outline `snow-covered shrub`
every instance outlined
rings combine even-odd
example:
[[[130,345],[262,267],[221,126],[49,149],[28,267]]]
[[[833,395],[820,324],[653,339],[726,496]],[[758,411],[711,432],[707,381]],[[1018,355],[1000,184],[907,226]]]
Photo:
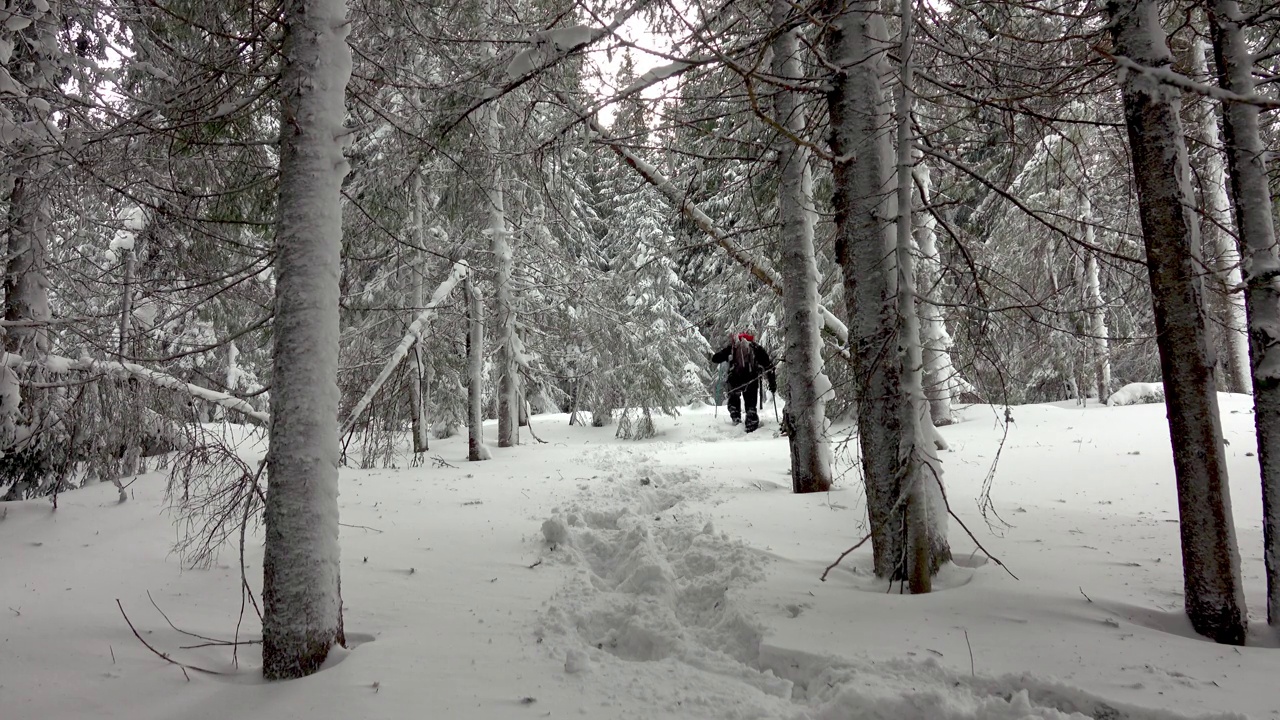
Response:
[[[1118,406],[1163,403],[1165,399],[1162,383],[1144,383],[1138,382],[1127,384],[1107,398],[1106,402],[1107,406]]]

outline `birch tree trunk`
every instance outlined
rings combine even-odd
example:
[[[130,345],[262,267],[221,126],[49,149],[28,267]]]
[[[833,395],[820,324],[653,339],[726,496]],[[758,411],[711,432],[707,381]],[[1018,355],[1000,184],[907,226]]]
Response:
[[[426,237],[425,220],[425,202],[421,170],[414,174],[412,183],[413,201],[412,219],[416,247],[411,250],[410,273],[410,303],[412,307],[410,322],[422,311],[424,297],[423,286],[424,269],[423,252]],[[417,340],[413,348],[413,362],[410,367],[410,381],[411,425],[414,454],[428,452],[429,445],[424,403],[421,340]]]
[[[1106,322],[1106,302],[1101,290],[1100,273],[1096,254],[1090,250],[1086,250],[1085,270],[1086,304],[1090,325],[1092,359],[1098,402],[1105,403],[1111,392],[1111,371],[1109,345],[1109,332]],[[1082,199],[1083,217],[1082,221],[1086,246],[1095,247],[1095,237],[1094,220],[1091,201],[1086,197]]]
[[[341,185],[347,171],[343,148],[346,85],[351,73],[351,54],[346,42],[348,29],[346,0],[290,0],[285,4],[281,79],[281,137],[275,270],[276,282],[270,440],[267,462],[269,485],[266,499],[263,604],[263,673],[267,679],[297,678],[317,672],[333,644],[343,642],[339,571],[338,462],[339,458],[338,407],[339,284],[342,223]]]
[[[478,461],[489,459],[489,453],[484,444],[483,435],[483,379],[484,331],[482,305],[479,293],[471,274],[464,277],[464,294],[466,295],[469,333],[467,345],[468,361],[467,410],[468,440],[468,461]]]
[[[1200,138],[1207,148],[1203,169],[1203,197],[1206,220],[1203,224],[1207,237],[1202,239],[1206,248],[1212,253],[1211,264],[1215,280],[1210,298],[1211,306],[1222,319],[1219,324],[1226,357],[1225,368],[1226,390],[1239,393],[1252,393],[1249,344],[1244,293],[1237,291],[1242,285],[1239,248],[1232,234],[1234,227],[1226,191],[1226,175],[1222,156],[1218,149],[1221,145],[1217,119],[1209,101],[1205,99],[1204,104],[1208,106],[1202,114],[1199,125]],[[1200,78],[1209,78],[1204,41],[1197,38],[1192,44],[1191,55],[1192,70]]]
[[[1154,315],[1178,490],[1186,610],[1196,632],[1222,643],[1243,644],[1247,623],[1230,502],[1225,454],[1201,288],[1198,231],[1189,179],[1189,167],[1181,120],[1179,91],[1138,73],[1125,74],[1122,91],[1154,308]],[[1160,22],[1159,5],[1153,0],[1111,0],[1108,5],[1115,52],[1147,67],[1164,68],[1173,63]]]
[[[818,273],[815,259],[811,178],[806,147],[785,136],[778,138],[779,190],[779,212],[782,229],[779,269],[784,285],[783,299],[786,370],[786,412],[790,429],[788,436],[793,490],[798,493],[828,491],[832,480],[830,450],[826,443],[825,394],[831,383],[823,372],[820,331],[823,321],[819,312]],[[781,33],[773,44],[773,74],[785,80],[802,80],[798,28]],[[774,100],[777,120],[795,138],[805,135],[805,119],[794,91],[783,86]],[[772,18],[775,28],[783,27],[791,19],[792,0],[774,0]]]
[[[931,524],[937,520],[930,517],[927,483],[941,483],[941,467],[932,443],[933,427],[926,427],[931,421],[923,384],[923,353],[920,336],[920,324],[916,307],[913,249],[912,180],[913,155],[911,126],[914,102],[913,91],[913,0],[899,0],[901,23],[899,48],[900,70],[897,116],[897,143],[896,194],[897,206],[895,254],[897,314],[899,328],[904,399],[901,406],[903,431],[899,440],[898,463],[905,468],[904,482],[908,484],[906,509],[907,581],[911,594],[931,593],[931,578],[935,568],[931,563]]]
[[[491,165],[490,184],[487,190],[489,210],[489,224],[488,231],[495,264],[496,338],[497,343],[496,362],[498,390],[497,404],[498,424],[498,446],[503,448],[519,445],[518,390],[514,353],[515,313],[512,283],[513,273],[513,257],[506,215],[502,168],[499,156],[501,125],[498,100],[493,100],[484,109],[484,122],[485,141]],[[497,58],[497,50],[490,42],[487,47],[490,58]],[[489,2],[491,16],[494,3]]]
[[[954,341],[947,330],[942,308],[934,298],[939,291],[938,285],[941,279],[941,265],[936,240],[936,220],[930,212],[918,212],[914,227],[915,239],[920,255],[920,261],[917,268],[917,291],[923,353],[925,394],[929,401],[931,422],[936,426],[945,426],[954,422],[952,403],[959,380],[958,372],[954,366],[949,351]],[[927,165],[918,162],[913,172],[920,194],[921,205],[931,203],[931,172]]]
[[[900,472],[900,444],[907,427],[901,363],[884,360],[899,357],[899,309],[890,287],[895,239],[889,228],[896,214],[893,198],[891,135],[884,88],[888,46],[877,3],[833,1],[827,8],[831,21],[827,50],[828,61],[837,67],[827,98],[832,136],[836,255],[842,268],[857,405],[857,419],[876,574],[882,578],[905,579],[905,493],[909,488]],[[947,556],[945,537],[934,537],[933,571]]]
[[[1256,430],[1263,491],[1264,556],[1267,580],[1267,615],[1269,625],[1280,626],[1280,347],[1280,291],[1276,288],[1280,270],[1266,164],[1267,152],[1259,131],[1259,107],[1245,103],[1225,102],[1223,111],[1226,148],[1236,223],[1241,241],[1252,368]],[[1241,9],[1235,0],[1217,0],[1213,5],[1211,21],[1216,63],[1222,87],[1239,95],[1253,95],[1255,87],[1252,72],[1254,62],[1243,27]]]

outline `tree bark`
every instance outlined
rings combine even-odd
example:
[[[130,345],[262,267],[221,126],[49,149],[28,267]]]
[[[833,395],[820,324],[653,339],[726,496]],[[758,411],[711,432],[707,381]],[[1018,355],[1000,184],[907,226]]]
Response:
[[[949,352],[953,341],[947,329],[944,314],[936,296],[940,291],[941,267],[936,238],[936,221],[931,212],[918,212],[914,227],[915,240],[920,254],[920,261],[917,267],[917,285],[918,305],[921,323],[925,390],[930,406],[930,419],[935,426],[945,426],[954,422],[952,404],[959,381],[958,372],[954,366]],[[914,172],[922,206],[931,203],[931,173],[928,165],[917,163]]]
[[[27,171],[16,176],[9,200],[9,215],[4,290],[5,294],[4,319],[15,324],[5,328],[5,349],[30,360],[48,352],[48,329],[46,324],[50,317],[46,263],[49,218],[44,199],[45,193],[35,186],[35,172],[41,164],[34,159],[19,164]]]
[[[832,20],[827,43],[828,61],[837,67],[827,99],[832,136],[836,255],[842,269],[857,406],[857,418],[876,575],[893,579],[905,578],[907,485],[900,460],[907,400],[903,389],[898,306],[889,282],[896,270],[893,263],[894,237],[890,230],[896,214],[893,192],[891,135],[884,88],[889,44],[876,2],[833,2],[828,8]],[[934,537],[933,570],[948,556],[945,537]]]
[[[1109,332],[1106,322],[1106,302],[1102,292],[1099,268],[1096,253],[1086,249],[1085,272],[1086,300],[1091,338],[1091,350],[1094,380],[1099,404],[1105,403],[1111,392],[1111,372],[1109,338]],[[1084,234],[1085,242],[1088,247],[1094,247],[1095,243],[1094,219],[1092,209],[1092,204],[1086,196],[1082,201]]]
[[[1233,232],[1233,221],[1226,190],[1226,181],[1218,124],[1211,100],[1204,98],[1205,107],[1199,122],[1199,137],[1206,147],[1202,178],[1205,221],[1203,225],[1206,235],[1202,240],[1206,249],[1212,253],[1210,265],[1213,271],[1215,282],[1211,284],[1210,306],[1224,319],[1219,323],[1219,332],[1226,350],[1224,376],[1226,389],[1231,392],[1252,393],[1247,317],[1244,294],[1237,290],[1243,285],[1240,264],[1240,254]],[[1204,42],[1197,38],[1192,43],[1191,59],[1192,71],[1200,78],[1209,78]]]
[[[1158,84],[1140,73],[1128,73],[1123,79],[1122,92],[1154,307],[1154,314],[1178,491],[1186,610],[1196,631],[1220,643],[1243,644],[1247,623],[1232,516],[1212,357],[1208,341],[1200,275],[1199,236],[1189,178],[1189,166],[1181,120],[1179,90]],[[1165,68],[1173,62],[1160,24],[1159,5],[1153,0],[1112,0],[1107,4],[1115,52],[1147,67]]]
[[[413,216],[412,220],[416,247],[410,250],[409,275],[410,290],[411,318],[415,318],[422,309],[424,298],[423,286],[424,272],[423,252],[426,237],[425,220],[425,202],[421,170],[415,173],[412,183],[413,200]],[[411,429],[414,454],[427,452],[429,447],[423,385],[422,340],[418,337],[413,346],[414,361],[410,368]]]
[[[467,408],[468,442],[468,461],[477,461],[489,459],[488,452],[483,440],[483,364],[484,330],[481,299],[471,274],[467,274],[463,280],[467,304],[468,326],[467,352],[468,364]]]
[[[950,557],[934,560],[930,537],[945,536],[945,525],[937,526],[946,516],[935,515],[930,507],[928,483],[941,484],[942,470],[932,439],[936,432],[931,423],[930,411],[923,384],[924,365],[913,258],[913,138],[911,128],[914,104],[913,86],[914,0],[900,0],[901,18],[899,50],[900,68],[896,125],[897,139],[897,207],[894,262],[896,273],[891,289],[896,295],[900,339],[903,386],[903,433],[899,441],[899,463],[905,470],[905,482],[909,483],[906,513],[907,581],[911,594],[931,593],[933,574],[940,563]]]
[[[1259,133],[1259,107],[1245,103],[1224,102],[1224,134],[1236,223],[1244,256],[1243,265],[1255,410],[1255,425],[1262,482],[1264,553],[1267,581],[1267,623],[1280,627],[1280,347],[1280,290],[1277,286],[1280,269],[1266,163],[1268,153]],[[1253,63],[1238,3],[1233,0],[1219,0],[1213,4],[1211,23],[1216,62],[1222,87],[1240,95],[1253,95],[1255,86],[1252,74]]]
[[[491,166],[489,185],[487,189],[490,244],[495,263],[495,321],[497,348],[495,356],[498,389],[497,404],[498,426],[498,446],[504,448],[519,445],[518,400],[518,387],[514,354],[515,328],[514,294],[512,286],[514,265],[509,231],[506,218],[503,176],[499,155],[500,141],[499,101],[493,100],[484,109],[484,138]],[[487,47],[490,57],[497,57],[496,48],[490,42]],[[490,14],[493,15],[493,3],[489,2]]]
[[[342,234],[341,185],[348,168],[343,149],[346,85],[351,73],[351,55],[345,39],[349,30],[345,0],[291,0],[285,4],[281,79],[281,137],[275,270],[276,281],[270,439],[267,463],[269,485],[266,499],[263,604],[263,675],[268,679],[296,678],[317,672],[334,643],[342,642],[339,566],[338,462],[339,458],[338,413],[339,276]]]
[[[786,410],[790,426],[788,436],[794,493],[824,492],[830,489],[832,480],[830,451],[826,441],[825,394],[831,383],[823,372],[820,329],[824,325],[819,310],[818,275],[814,245],[812,186],[806,147],[781,134],[777,141],[779,173],[779,211],[781,228],[779,272],[782,278],[786,369]],[[785,80],[802,81],[798,28],[780,33],[773,44],[773,74]],[[777,120],[795,138],[805,135],[805,119],[794,91],[784,86],[778,92],[774,103]],[[793,3],[789,0],[774,0],[772,18],[775,27],[783,28],[790,19]]]

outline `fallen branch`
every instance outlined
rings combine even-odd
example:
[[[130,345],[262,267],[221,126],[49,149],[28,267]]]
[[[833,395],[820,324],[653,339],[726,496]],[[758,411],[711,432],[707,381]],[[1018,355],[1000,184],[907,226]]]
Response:
[[[189,673],[185,672],[189,669],[211,675],[227,675],[225,673],[196,666],[176,661],[166,654],[161,652],[147,642],[141,635],[129,619],[123,608],[121,601],[117,597],[116,601],[121,613],[134,635],[143,646],[162,659],[169,663],[179,667],[183,672],[187,680],[190,681]]]
[[[413,345],[421,340],[421,334],[427,322],[443,302],[444,299],[469,272],[469,267],[465,260],[458,260],[454,265],[448,277],[437,287],[430,300],[411,324],[406,334],[384,365],[382,370],[349,414],[341,427],[339,437],[345,437],[352,429],[380,389],[407,356],[409,350]]]

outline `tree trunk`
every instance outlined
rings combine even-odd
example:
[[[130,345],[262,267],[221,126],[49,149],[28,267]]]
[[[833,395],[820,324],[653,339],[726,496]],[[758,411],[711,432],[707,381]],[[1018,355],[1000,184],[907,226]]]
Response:
[[[1096,254],[1090,250],[1086,250],[1085,270],[1086,304],[1088,310],[1094,380],[1099,403],[1105,403],[1111,392],[1111,371],[1109,345],[1109,332],[1106,322],[1106,302],[1101,289],[1100,274]],[[1094,248],[1095,242],[1094,220],[1091,203],[1087,197],[1082,200],[1085,244]]]
[[[798,493],[828,491],[832,481],[830,450],[826,442],[825,393],[831,382],[823,372],[820,329],[824,323],[819,313],[818,272],[815,260],[811,179],[806,148],[786,136],[779,136],[778,143],[779,184],[779,210],[781,230],[779,269],[784,288],[783,296],[786,369],[786,410],[790,426],[787,437],[790,449],[793,490]],[[779,34],[773,45],[773,73],[780,78],[798,81],[802,79],[797,28]],[[775,102],[777,121],[798,139],[805,134],[805,119],[795,92],[785,87],[778,91]],[[774,0],[772,21],[780,29],[791,19],[792,0]]]
[[[1255,424],[1262,481],[1264,548],[1267,583],[1267,615],[1269,625],[1280,626],[1280,348],[1280,292],[1277,288],[1280,267],[1266,166],[1267,152],[1259,131],[1259,107],[1245,103],[1225,102],[1224,107],[1225,140],[1236,222],[1242,247],[1255,409]],[[1211,20],[1216,63],[1222,87],[1240,95],[1253,95],[1255,87],[1252,72],[1253,63],[1238,3],[1233,0],[1218,0],[1213,6]]]
[[[837,159],[833,167],[836,255],[842,268],[857,407],[857,418],[876,575],[894,579],[905,579],[907,485],[901,472],[900,450],[906,414],[899,349],[899,314],[895,296],[890,291],[894,237],[889,228],[896,214],[892,193],[892,150],[884,87],[888,46],[884,25],[875,2],[831,3],[832,26],[828,38],[828,60],[838,67],[828,95],[833,154]],[[947,558],[945,537],[932,537],[934,568]]]
[[[934,537],[946,537],[945,514],[931,512],[929,484],[941,485],[942,469],[932,438],[937,433],[931,424],[930,409],[923,385],[924,366],[913,259],[913,139],[911,130],[914,102],[913,88],[914,0],[900,0],[901,20],[899,49],[900,65],[896,127],[897,132],[895,277],[891,279],[891,291],[896,293],[903,386],[903,433],[899,441],[899,464],[906,469],[904,481],[909,484],[906,512],[907,581],[912,594],[932,592],[931,579],[938,566],[950,556],[935,560],[930,540]]]
[[[411,250],[409,281],[410,285],[411,323],[422,310],[424,298],[423,286],[424,274],[423,251],[426,239],[425,218],[425,202],[421,170],[413,176],[413,216],[412,220],[416,247]],[[414,361],[410,367],[411,428],[414,454],[426,453],[429,448],[426,414],[424,404],[422,354],[422,342],[419,338],[414,344]]]
[[[936,240],[936,220],[930,211],[917,212],[914,228],[915,239],[920,255],[920,262],[917,268],[917,291],[921,326],[921,341],[923,353],[925,391],[930,405],[930,419],[935,426],[945,426],[954,422],[952,404],[959,381],[958,372],[954,366],[949,352],[953,341],[947,330],[943,310],[936,298],[940,292],[941,266]],[[920,194],[921,205],[931,203],[931,172],[927,165],[919,162],[913,171]]]
[[[339,577],[338,472],[339,453],[338,414],[339,275],[342,238],[341,185],[348,168],[343,153],[346,85],[351,73],[351,53],[345,41],[349,30],[345,0],[291,0],[285,5],[281,79],[281,137],[275,270],[276,282],[270,438],[267,460],[268,490],[266,498],[263,603],[263,675],[268,679],[297,678],[317,672],[334,643],[343,642]]]
[[[499,156],[500,140],[500,128],[499,101],[489,102],[484,111],[484,139],[491,164],[490,181],[487,191],[488,203],[490,244],[495,263],[495,299],[497,346],[495,360],[498,388],[497,404],[498,426],[498,446],[504,448],[519,445],[518,392],[514,352],[515,315],[513,287],[513,256],[506,216],[502,168]],[[487,47],[491,57],[496,57],[496,50],[491,42]],[[490,2],[490,15],[494,5]]]
[[[1121,85],[1154,307],[1154,314],[1178,491],[1186,609],[1196,631],[1221,643],[1243,644],[1247,623],[1229,496],[1227,471],[1201,287],[1199,237],[1189,179],[1189,166],[1181,121],[1179,91],[1157,83],[1140,73],[1127,73]],[[1153,0],[1112,0],[1108,6],[1115,52],[1147,67],[1166,68],[1173,62],[1160,24],[1159,5]]]
[[[5,350],[33,359],[48,352],[48,328],[46,324],[51,317],[46,272],[49,213],[45,201],[46,193],[35,185],[37,172],[42,165],[37,159],[19,163],[22,170],[15,179],[9,202],[8,238],[4,288],[4,319],[15,324],[5,328]]]
[[[464,293],[466,297],[469,333],[467,338],[468,376],[467,397],[468,461],[489,460],[489,454],[483,439],[483,368],[484,330],[481,298],[470,273],[464,277]]]
[[[1249,345],[1244,294],[1238,290],[1242,285],[1239,250],[1233,234],[1231,211],[1226,191],[1226,178],[1220,146],[1218,123],[1211,103],[1206,97],[1199,125],[1200,140],[1206,145],[1205,159],[1202,176],[1206,237],[1201,240],[1209,253],[1215,282],[1211,283],[1210,306],[1222,320],[1216,324],[1226,350],[1224,374],[1226,389],[1231,392],[1248,393],[1252,391]],[[1204,42],[1197,38],[1192,43],[1191,66],[1198,79],[1209,77]]]

